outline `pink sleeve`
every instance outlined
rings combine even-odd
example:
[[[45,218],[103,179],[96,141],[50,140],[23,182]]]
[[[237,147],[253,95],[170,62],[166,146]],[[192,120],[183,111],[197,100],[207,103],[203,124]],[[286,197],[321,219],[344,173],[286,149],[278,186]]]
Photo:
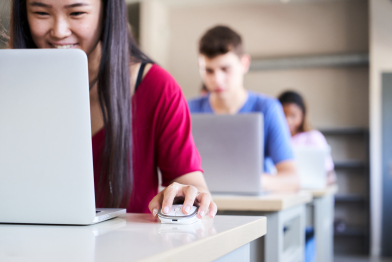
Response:
[[[157,132],[159,136],[157,140],[158,147],[157,164],[162,173],[162,185],[166,186],[175,179],[185,174],[196,171],[203,171],[201,168],[201,158],[195,145],[194,142],[191,131],[191,120],[189,111],[186,100],[181,91],[180,87],[175,83],[175,87],[167,88],[173,92],[167,91],[161,98],[161,102],[159,106],[159,123]]]

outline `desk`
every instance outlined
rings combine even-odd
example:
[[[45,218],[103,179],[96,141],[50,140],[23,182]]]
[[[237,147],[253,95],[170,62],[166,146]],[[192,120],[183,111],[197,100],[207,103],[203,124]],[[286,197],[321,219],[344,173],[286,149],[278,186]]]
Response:
[[[324,189],[318,190],[309,190],[313,197],[313,204],[314,208],[313,215],[313,221],[315,233],[316,247],[316,262],[333,262],[333,237],[334,205],[334,196],[338,190],[338,185],[332,185]]]
[[[205,218],[200,222],[189,225],[169,225],[161,224],[149,214],[127,214],[120,217],[91,226],[64,226],[42,225],[20,225],[0,224],[0,261],[4,262],[9,261],[81,261],[85,262],[92,261],[137,261],[142,262],[165,261],[216,261],[220,262],[227,261],[249,261],[250,247],[249,243],[266,234],[266,217],[255,217],[217,216],[213,219]]]
[[[313,196],[308,192],[298,192],[300,193],[280,194],[269,194],[261,196],[216,195],[213,195],[213,201],[217,204],[219,214],[242,215],[262,215],[267,217],[267,234],[262,240],[252,243],[252,250],[254,251],[252,254],[253,261],[277,262],[303,261],[304,255],[305,219],[305,204],[311,202]],[[262,252],[255,252],[258,250]]]

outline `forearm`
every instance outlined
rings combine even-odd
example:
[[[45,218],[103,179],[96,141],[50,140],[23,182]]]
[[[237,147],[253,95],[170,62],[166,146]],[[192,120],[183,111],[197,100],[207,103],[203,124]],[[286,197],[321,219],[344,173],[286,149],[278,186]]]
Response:
[[[273,175],[265,174],[262,175],[262,186],[264,190],[271,191],[298,191],[300,188],[300,180],[293,161],[284,161],[286,162],[276,164],[277,174]]]
[[[284,173],[280,173],[275,175],[263,174],[262,177],[262,188],[267,191],[298,191],[300,187],[298,179],[296,174]]]

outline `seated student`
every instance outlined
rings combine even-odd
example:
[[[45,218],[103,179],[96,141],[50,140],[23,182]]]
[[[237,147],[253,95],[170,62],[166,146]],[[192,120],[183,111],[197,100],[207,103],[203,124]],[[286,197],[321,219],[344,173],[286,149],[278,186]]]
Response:
[[[205,96],[201,96],[187,102],[192,113],[236,114],[240,113],[261,112],[264,116],[264,156],[265,158],[264,173],[271,173],[275,166],[277,173],[275,176],[267,175],[263,175],[263,189],[268,190],[297,190],[299,187],[299,177],[296,172],[293,156],[290,144],[290,137],[288,128],[284,116],[282,108],[277,100],[268,96],[248,91],[243,86],[244,76],[248,71],[250,64],[250,56],[244,53],[241,37],[230,28],[223,26],[216,26],[206,32],[199,42],[199,68],[202,79],[209,93]]]
[[[150,212],[156,215],[161,207],[164,213],[169,213],[175,198],[184,198],[183,213],[188,213],[193,204],[199,205],[198,218],[208,215],[212,218],[216,213],[217,209],[208,190],[201,169],[201,160],[190,132],[190,117],[186,101],[176,81],[163,69],[151,61],[137,46],[127,25],[126,0],[84,0],[83,2],[50,0],[11,0],[12,7],[9,48],[55,48],[64,49],[73,48],[81,50],[87,54],[90,86],[90,103],[95,189],[97,207],[119,207],[126,208],[128,212]],[[161,170],[165,189],[158,193],[158,168]]]
[[[308,126],[306,114],[307,112],[305,104],[300,94],[293,91],[288,91],[281,94],[278,98],[283,107],[286,118],[291,134],[291,142],[293,146],[312,146],[321,148],[325,148],[329,147],[325,138],[319,131],[315,130],[311,130],[309,126]],[[325,167],[328,173],[328,184],[336,183],[336,176],[334,170],[334,163],[330,154],[326,160]]]

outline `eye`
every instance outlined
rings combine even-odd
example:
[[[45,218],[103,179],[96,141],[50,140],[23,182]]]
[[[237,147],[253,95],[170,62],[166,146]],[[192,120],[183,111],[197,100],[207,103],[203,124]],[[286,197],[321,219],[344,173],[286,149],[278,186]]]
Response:
[[[36,14],[41,16],[50,15],[48,13],[42,12],[33,12]]]
[[[79,16],[85,14],[85,12],[73,12],[72,11],[71,16]]]

